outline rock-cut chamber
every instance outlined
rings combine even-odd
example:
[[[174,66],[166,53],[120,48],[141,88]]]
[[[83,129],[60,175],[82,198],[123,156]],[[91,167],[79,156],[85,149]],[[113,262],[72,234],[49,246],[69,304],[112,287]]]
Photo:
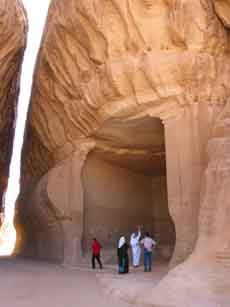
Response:
[[[94,135],[96,142],[95,149],[88,154],[83,170],[84,208],[83,247],[83,251],[87,252],[90,248],[91,239],[95,236],[100,240],[105,250],[109,251],[116,247],[116,243],[120,235],[125,235],[129,239],[130,234],[137,228],[137,225],[142,225],[143,231],[149,231],[158,242],[158,254],[164,258],[169,258],[173,252],[175,237],[174,227],[168,210],[165,154],[164,133],[164,129],[160,120],[154,118],[146,117],[145,118],[127,121],[117,120],[109,120]]]

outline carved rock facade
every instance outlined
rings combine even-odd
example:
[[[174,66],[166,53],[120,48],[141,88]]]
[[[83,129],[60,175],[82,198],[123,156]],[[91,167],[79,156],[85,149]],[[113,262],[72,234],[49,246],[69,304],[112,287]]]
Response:
[[[93,234],[105,240],[115,240],[116,233],[129,231],[139,218],[145,225],[152,213],[167,207],[167,199],[159,199],[166,189],[165,179],[167,171],[167,194],[169,211],[175,225],[176,237],[175,248],[170,267],[176,266],[162,282],[159,287],[147,300],[153,306],[184,306],[185,302],[193,306],[201,306],[213,302],[217,304],[229,302],[224,275],[228,281],[229,235],[219,228],[223,227],[229,210],[224,194],[227,184],[227,177],[220,175],[227,164],[225,138],[228,138],[227,115],[222,130],[218,128],[224,122],[219,118],[225,118],[230,89],[229,22],[228,14],[230,10],[228,1],[194,0],[122,0],[69,0],[68,5],[62,0],[54,0],[51,5],[36,71],[23,154],[21,203],[18,222],[23,226],[28,239],[24,243],[24,253],[61,260],[67,263],[76,263],[81,255],[82,247]],[[170,219],[166,212],[161,223],[155,218],[155,229],[166,229],[172,242],[174,237]],[[114,224],[104,238],[102,233],[116,220],[119,225],[119,217],[126,217],[114,234]],[[124,192],[118,182],[127,187],[129,196],[124,203]],[[151,207],[151,197],[159,200],[160,208]],[[211,151],[209,160],[206,153],[207,146],[219,152]],[[213,142],[217,130],[221,132],[221,138]],[[192,296],[187,296],[187,290],[191,287]],[[140,207],[134,202],[139,196]],[[187,275],[191,272],[192,278],[186,281]],[[215,168],[211,166],[215,159]]]

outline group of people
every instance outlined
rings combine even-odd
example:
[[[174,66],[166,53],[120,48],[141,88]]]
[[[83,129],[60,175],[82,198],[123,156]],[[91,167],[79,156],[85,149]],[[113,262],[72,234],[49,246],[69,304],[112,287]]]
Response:
[[[152,268],[152,257],[153,251],[156,245],[156,242],[150,236],[148,232],[145,232],[144,236],[141,240],[141,230],[138,226],[138,230],[131,235],[129,244],[126,239],[123,235],[120,239],[118,243],[117,253],[118,259],[118,274],[124,274],[129,272],[129,256],[128,251],[131,246],[132,254],[132,262],[134,268],[139,267],[141,258],[141,245],[143,245],[144,251],[144,272],[150,272]],[[100,257],[100,252],[102,247],[100,243],[94,238],[91,246],[92,250],[92,268],[95,269],[95,260],[97,260],[101,270],[102,269],[102,265]]]
[[[139,227],[137,232],[133,233],[130,238],[130,244],[126,243],[126,239],[123,235],[120,239],[118,245],[118,252],[117,250],[118,258],[118,273],[120,274],[124,274],[129,272],[129,258],[128,251],[129,247],[131,247],[132,255],[132,263],[134,268],[139,267],[140,263],[141,255],[141,245],[143,245],[144,249],[144,271],[146,272],[150,272],[152,268],[152,259],[153,249],[155,248],[156,244],[155,240],[153,240],[150,236],[148,232],[145,232],[144,237],[141,241],[141,232],[140,227]]]

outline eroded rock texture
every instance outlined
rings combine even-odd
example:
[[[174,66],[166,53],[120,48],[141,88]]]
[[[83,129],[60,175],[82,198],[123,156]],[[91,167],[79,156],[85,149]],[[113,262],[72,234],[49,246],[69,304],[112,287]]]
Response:
[[[19,86],[19,81],[22,59],[25,46],[26,34],[26,20],[25,13],[22,6],[21,1],[12,0],[8,1],[0,0],[0,24],[1,22],[0,31],[0,80],[1,84],[0,89],[0,146],[1,150],[0,157],[0,203],[2,200],[2,194],[6,187],[10,160],[11,156],[14,131],[14,126],[16,115],[16,111]]]
[[[191,306],[203,306],[212,300],[219,304],[230,298],[225,291],[223,301],[219,300],[223,294],[218,273],[228,265],[229,235],[225,235],[226,256],[216,265],[216,257],[212,257],[212,251],[219,248],[215,244],[221,234],[213,227],[209,234],[202,227],[207,216],[211,219],[216,216],[215,210],[208,210],[204,204],[204,199],[209,196],[208,189],[202,189],[205,169],[209,169],[211,163],[206,156],[207,144],[229,99],[230,69],[228,17],[229,1],[193,0],[77,0],[69,0],[67,6],[64,0],[56,0],[52,2],[37,65],[24,149],[22,173],[22,188],[19,220],[27,235],[24,245],[24,253],[76,263],[84,246],[94,234],[106,243],[110,240],[114,241],[118,234],[130,231],[139,220],[145,225],[152,221],[155,232],[159,230],[159,241],[173,242],[173,229],[167,210],[167,204],[176,229],[176,246],[171,263],[172,267],[189,258],[189,262],[185,262],[174,269],[180,282],[176,282],[170,274],[160,286],[161,296],[152,295],[148,302],[155,306],[185,306],[183,302],[173,299],[180,296],[189,268],[197,282],[202,271],[202,279],[190,299]],[[212,206],[218,206],[219,215],[228,214],[228,205],[222,205],[220,200]],[[209,278],[209,271],[200,270],[206,260],[213,275]],[[221,191],[223,182],[219,182],[215,195]],[[215,233],[215,241],[212,246],[208,242]],[[188,287],[195,288],[192,281]],[[226,281],[230,276],[226,270]],[[167,171],[167,190],[165,181]],[[199,240],[204,240],[202,247]]]

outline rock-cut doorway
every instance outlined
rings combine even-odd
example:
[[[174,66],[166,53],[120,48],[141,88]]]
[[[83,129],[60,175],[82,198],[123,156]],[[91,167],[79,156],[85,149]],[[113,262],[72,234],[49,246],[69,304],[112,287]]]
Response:
[[[113,119],[105,123],[103,127],[94,135],[96,142],[96,148],[88,155],[83,172],[84,200],[84,226],[82,243],[85,256],[90,250],[90,245],[93,237],[97,237],[103,245],[103,252],[104,260],[109,263],[115,261],[116,249],[117,242],[120,236],[124,235],[129,239],[131,233],[136,229],[137,225],[141,225],[143,231],[149,231],[158,243],[156,253],[158,259],[169,261],[172,255],[175,243],[175,229],[168,208],[164,129],[162,122],[156,118],[144,117],[144,118],[127,121]]]

